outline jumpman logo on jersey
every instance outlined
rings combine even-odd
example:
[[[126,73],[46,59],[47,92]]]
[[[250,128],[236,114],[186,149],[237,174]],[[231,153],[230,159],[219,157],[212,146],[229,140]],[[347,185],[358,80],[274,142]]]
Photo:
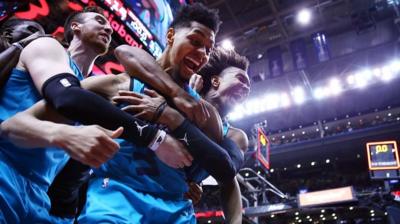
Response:
[[[150,126],[148,124],[141,126],[136,122],[138,121],[135,121],[135,123],[137,127],[138,131],[139,129],[140,135],[141,136],[142,136],[142,132],[145,127]]]
[[[102,188],[104,188],[108,187],[109,183],[109,179],[110,180],[108,177],[103,179]]]
[[[184,137],[178,140],[183,141],[185,142],[188,147],[189,145],[187,137],[187,133],[185,133]]]

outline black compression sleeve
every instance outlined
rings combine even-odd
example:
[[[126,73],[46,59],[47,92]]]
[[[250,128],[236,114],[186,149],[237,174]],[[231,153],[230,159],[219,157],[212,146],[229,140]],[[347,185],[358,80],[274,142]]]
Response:
[[[75,217],[81,199],[80,194],[80,190],[83,185],[89,180],[90,176],[89,171],[90,171],[90,167],[70,158],[69,160],[62,170],[56,177],[49,189],[47,193],[51,201],[51,206],[50,213],[53,215],[65,218],[71,218]]]
[[[42,89],[43,97],[60,113],[67,118],[81,123],[87,125],[96,124],[108,129],[114,130],[121,126],[125,127],[121,137],[139,146],[148,146],[152,141],[158,130],[155,126],[150,125],[122,111],[110,103],[105,99],[91,92],[81,88],[79,80],[74,75],[67,73],[63,73],[54,76],[46,81],[43,85]]]
[[[232,140],[230,138],[224,137],[223,141],[221,142],[220,146],[226,150],[230,157],[234,165],[237,172],[240,170],[244,162],[244,157],[238,145]]]
[[[195,126],[186,119],[182,124],[171,133],[175,138],[180,140],[187,146],[188,150],[193,157],[195,161],[197,161],[202,168],[203,168],[212,176],[218,181],[223,183],[227,181],[231,181],[236,174],[235,166],[232,161],[228,153],[222,148],[217,144],[211,140],[204,134]]]

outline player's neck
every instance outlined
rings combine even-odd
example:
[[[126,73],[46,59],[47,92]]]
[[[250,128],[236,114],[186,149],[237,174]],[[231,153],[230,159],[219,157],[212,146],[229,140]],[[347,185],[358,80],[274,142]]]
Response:
[[[166,49],[157,60],[156,60],[158,64],[159,64],[162,69],[170,75],[172,74],[173,67],[171,63],[170,62],[168,55],[168,49]]]
[[[176,66],[175,66],[171,63],[169,53],[168,54],[169,50],[168,47],[163,53],[157,60],[157,62],[165,72],[169,74],[179,86],[183,87],[185,83],[185,82],[182,81],[179,74],[179,71],[177,71]]]
[[[84,76],[85,77],[89,76],[88,75],[91,71],[93,67],[94,62],[99,55],[91,48],[87,46],[86,46],[81,42],[74,39],[73,39],[68,49],[68,51],[71,57],[75,62],[80,70]]]
[[[219,96],[216,92],[211,89],[210,91],[206,93],[204,97],[206,101],[210,103],[215,107],[222,118],[226,116],[227,112],[225,112],[223,108],[224,108]]]

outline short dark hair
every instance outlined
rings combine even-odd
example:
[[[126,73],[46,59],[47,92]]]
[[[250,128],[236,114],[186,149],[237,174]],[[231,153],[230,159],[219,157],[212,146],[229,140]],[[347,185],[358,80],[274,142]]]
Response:
[[[82,22],[83,20],[83,14],[88,12],[92,12],[102,14],[102,16],[104,11],[102,8],[98,7],[87,7],[82,10],[83,11],[75,12],[71,13],[67,18],[64,24],[64,37],[67,43],[69,43],[72,41],[73,37],[73,31],[71,28],[72,21],[73,22]]]
[[[244,56],[239,55],[238,53],[233,50],[227,50],[221,47],[217,47],[210,55],[209,62],[197,73],[202,76],[203,80],[203,89],[201,90],[201,94],[205,94],[210,90],[211,86],[211,80],[212,76],[220,76],[223,70],[229,67],[236,67],[247,71],[249,66],[249,60]]]
[[[194,21],[204,25],[212,30],[216,33],[218,32],[220,24],[220,19],[218,14],[218,10],[208,8],[204,5],[200,3],[196,3],[189,5],[185,5],[181,7],[176,16],[172,22],[169,27],[175,28],[184,27],[190,27],[190,23]]]
[[[0,30],[3,31],[3,30],[13,28],[13,27],[23,23],[26,22],[33,22],[37,23],[37,22],[32,20],[19,18],[12,18],[7,20],[0,26]]]
[[[38,30],[31,30],[30,31],[29,26],[27,31],[24,35],[20,35],[19,38],[21,39],[14,39],[6,38],[5,35],[8,34],[12,33],[13,29],[17,26],[28,22],[30,23],[34,23],[43,28],[40,23],[37,22],[32,20],[19,18],[12,18],[7,20],[0,26],[0,52],[4,51],[8,46],[14,42],[19,41],[24,38],[36,32]]]

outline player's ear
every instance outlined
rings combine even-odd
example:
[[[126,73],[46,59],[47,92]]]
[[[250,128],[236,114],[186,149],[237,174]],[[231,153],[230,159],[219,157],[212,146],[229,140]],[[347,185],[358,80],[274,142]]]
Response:
[[[168,29],[166,36],[167,40],[167,44],[170,46],[172,46],[174,41],[175,29],[171,27],[171,28]]]
[[[214,75],[214,76],[211,77],[211,83],[212,87],[217,88],[218,88],[220,84],[220,80],[219,77]]]

